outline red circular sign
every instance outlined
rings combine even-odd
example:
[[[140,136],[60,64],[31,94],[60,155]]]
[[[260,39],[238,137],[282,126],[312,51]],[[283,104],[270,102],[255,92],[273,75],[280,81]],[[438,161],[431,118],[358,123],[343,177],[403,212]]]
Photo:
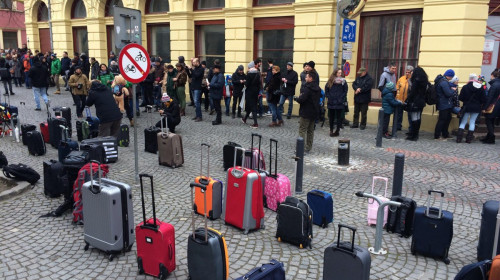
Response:
[[[348,76],[350,73],[350,63],[348,62],[346,62],[343,67],[344,76]]]
[[[145,48],[138,44],[133,43],[127,45],[122,49],[120,53],[118,62],[120,71],[123,77],[128,81],[132,83],[137,83],[141,82],[146,78],[149,73],[151,62],[148,54]]]

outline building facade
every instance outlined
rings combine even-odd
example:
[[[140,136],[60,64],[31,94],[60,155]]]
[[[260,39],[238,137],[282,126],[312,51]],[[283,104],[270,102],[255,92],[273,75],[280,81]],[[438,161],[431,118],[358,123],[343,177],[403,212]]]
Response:
[[[27,41],[25,25],[25,18],[24,5],[23,1],[1,0],[0,3],[0,49],[6,49],[21,48],[23,44],[27,44]]]
[[[187,58],[198,56],[209,63],[217,58],[223,62],[224,72],[233,73],[239,64],[244,65],[257,57],[273,59],[277,65],[285,69],[286,61],[293,61],[297,72],[302,71],[302,64],[307,61],[314,60],[323,87],[334,67],[333,63],[335,36],[335,25],[337,13],[335,0],[143,0],[52,0],[52,23],[54,52],[84,52],[102,62],[106,62],[110,51],[118,52],[114,46],[112,5],[116,5],[140,10],[142,14],[142,43],[153,56],[161,56],[164,61],[176,62],[181,55]],[[395,61],[398,66],[397,76],[404,74],[405,65],[419,65],[426,70],[431,80],[438,74],[452,67],[464,83],[470,73],[481,73],[489,0],[368,0],[362,13],[356,17],[356,41],[352,44],[351,71],[347,77],[348,83],[354,81],[357,70],[362,66],[367,68],[376,81],[389,61]],[[40,0],[26,0],[26,25],[30,48],[44,50],[50,47],[48,32],[48,23],[45,19],[46,3]],[[370,123],[376,123],[377,112],[380,107],[380,93],[375,88],[372,93],[373,99],[369,112]],[[423,128],[432,129],[437,118],[430,106],[424,111]],[[353,92],[350,88],[348,104],[353,105]]]

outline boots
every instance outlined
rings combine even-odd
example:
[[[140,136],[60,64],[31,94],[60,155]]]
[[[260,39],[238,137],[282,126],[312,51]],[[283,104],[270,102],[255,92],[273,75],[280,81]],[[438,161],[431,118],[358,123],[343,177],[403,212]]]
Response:
[[[464,133],[464,129],[458,129],[456,143],[461,143],[462,141],[462,140]]]
[[[412,131],[411,131],[409,136],[405,139],[412,141],[417,141],[419,137],[419,132],[421,123],[419,119],[418,121],[413,121],[412,124]]]
[[[278,123],[274,122],[273,122],[269,124],[269,127],[273,127],[278,126]]]
[[[180,109],[180,116],[185,116],[185,109]]]
[[[279,120],[277,125],[280,126],[284,125],[284,121],[283,120]]]
[[[330,130],[330,137],[333,137],[334,135],[334,134],[333,130]]]
[[[480,141],[484,143],[485,144],[495,144],[495,135],[493,134],[487,134],[485,138]]]
[[[130,127],[134,127],[134,120],[132,119],[130,119]]]
[[[470,144],[474,138],[474,131],[471,131],[469,130],[466,136],[466,143]],[[457,140],[458,142],[458,139]]]
[[[338,127],[332,135],[331,133],[332,137],[340,136],[339,135],[339,129]]]

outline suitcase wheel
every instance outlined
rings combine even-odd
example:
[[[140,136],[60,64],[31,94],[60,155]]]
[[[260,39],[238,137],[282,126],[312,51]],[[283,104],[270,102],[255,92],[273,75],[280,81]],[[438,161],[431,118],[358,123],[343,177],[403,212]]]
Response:
[[[126,252],[130,252],[132,249],[133,244],[129,245],[126,249]]]
[[[302,249],[304,248],[302,243],[301,245],[300,243],[299,248]]]
[[[446,265],[450,264],[450,262],[449,258],[446,258],[443,260]]]
[[[280,236],[279,238],[278,236],[278,242],[281,242],[282,241]]]
[[[247,235],[249,232],[248,228],[247,230],[244,230],[244,235]]]
[[[112,255],[111,253],[108,257],[108,259],[110,262],[113,261],[114,257],[113,253]]]
[[[85,242],[86,244],[84,248],[84,251],[87,251],[89,248],[89,243]]]
[[[416,255],[416,252],[414,246],[414,242],[412,239],[411,248],[411,253],[412,255]]]
[[[160,274],[159,272],[158,278],[162,280],[166,279],[168,275],[168,271],[166,267],[161,263],[159,264],[160,270]]]
[[[142,258],[137,258],[138,266],[138,271],[139,269],[138,273],[142,275],[143,273],[144,275],[144,271],[142,262]]]

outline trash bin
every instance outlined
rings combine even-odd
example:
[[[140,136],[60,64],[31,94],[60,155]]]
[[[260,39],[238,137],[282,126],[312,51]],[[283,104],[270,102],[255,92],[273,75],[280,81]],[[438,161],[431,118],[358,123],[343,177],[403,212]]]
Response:
[[[348,139],[339,139],[338,144],[338,165],[347,166],[349,165],[350,149],[350,140]]]

